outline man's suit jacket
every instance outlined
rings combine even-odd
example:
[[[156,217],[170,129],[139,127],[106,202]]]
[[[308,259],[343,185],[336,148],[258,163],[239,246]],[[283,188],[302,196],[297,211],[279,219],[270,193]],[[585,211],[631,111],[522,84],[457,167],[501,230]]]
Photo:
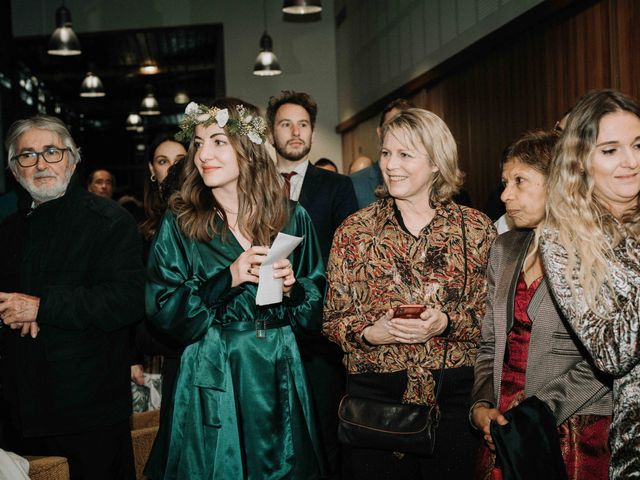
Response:
[[[346,217],[358,210],[357,201],[351,179],[346,176],[318,168],[309,163],[303,182],[299,198],[299,202],[309,213],[316,231],[324,261],[326,266],[331,246],[334,232]]]
[[[350,177],[352,181],[357,199],[359,208],[361,209],[369,205],[377,200],[375,193],[376,188],[383,183],[383,179],[379,164],[377,162],[372,165],[351,175]]]
[[[525,393],[526,397],[534,395],[545,402],[551,409],[558,425],[574,414],[612,415],[612,396],[610,388],[610,379],[598,372],[586,358],[584,349],[570,331],[555,304],[547,282],[543,279],[530,302],[527,310],[532,326],[526,370]],[[488,268],[488,285],[487,308],[482,327],[482,338],[475,366],[475,378],[471,402],[486,401],[497,407],[499,403],[500,387],[508,333],[514,324],[514,302],[516,287],[528,249],[534,235],[531,230],[512,230],[498,237],[492,247]]]

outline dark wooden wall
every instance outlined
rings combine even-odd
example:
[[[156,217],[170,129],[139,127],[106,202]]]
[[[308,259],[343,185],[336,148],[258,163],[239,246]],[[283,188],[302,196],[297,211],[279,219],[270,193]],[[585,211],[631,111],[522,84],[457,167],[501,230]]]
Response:
[[[385,97],[360,114],[338,126],[343,135],[343,162],[346,168],[357,155],[377,156],[375,130],[381,105],[396,97],[411,98],[418,106],[431,110],[445,120],[457,141],[461,168],[466,172],[465,188],[469,191],[476,207],[483,210],[489,195],[500,182],[499,161],[502,150],[525,130],[536,128],[551,128],[582,94],[594,88],[616,88],[639,99],[640,90],[640,0],[612,0],[590,1],[546,1],[537,11],[526,14],[485,41],[480,41],[434,71],[426,74]]]

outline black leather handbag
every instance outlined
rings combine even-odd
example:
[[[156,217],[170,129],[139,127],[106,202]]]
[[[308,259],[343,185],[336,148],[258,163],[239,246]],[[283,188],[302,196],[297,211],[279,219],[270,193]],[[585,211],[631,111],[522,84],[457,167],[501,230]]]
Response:
[[[338,429],[338,438],[340,442],[358,448],[376,449],[406,453],[422,456],[432,456],[435,446],[435,435],[439,420],[439,413],[436,406],[392,403],[374,399],[355,396],[347,394],[341,400],[338,411],[339,424]],[[443,377],[441,372],[436,395],[436,405]],[[445,344],[445,359],[448,345],[448,340]]]
[[[376,399],[354,396],[347,394],[341,400],[338,411],[338,439],[342,443],[359,448],[377,449],[426,456],[432,455],[435,447],[435,436],[439,421],[439,413],[437,407],[443,381],[449,342],[446,338],[439,380],[437,384],[434,406],[394,403],[387,402]],[[467,284],[467,252],[466,231],[463,212],[460,208],[464,261],[464,282],[453,311],[459,307]],[[358,374],[347,376],[353,379]]]

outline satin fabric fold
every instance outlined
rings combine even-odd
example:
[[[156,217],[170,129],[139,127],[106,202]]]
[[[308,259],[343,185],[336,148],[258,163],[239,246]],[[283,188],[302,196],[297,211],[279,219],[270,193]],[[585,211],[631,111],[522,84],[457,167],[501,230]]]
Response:
[[[313,414],[306,377],[294,334],[319,330],[325,282],[321,257],[309,218],[301,207],[294,207],[291,220],[284,232],[306,238],[291,257],[298,285],[298,293],[280,304],[259,308],[255,304],[256,285],[249,284],[231,289],[228,267],[243,251],[229,231],[224,240],[218,236],[206,243],[189,240],[181,232],[173,214],[167,213],[151,250],[146,298],[149,318],[159,328],[188,345],[183,353],[169,422],[161,425],[145,473],[150,479],[241,479],[318,478],[324,461],[313,419]],[[265,339],[257,339],[255,329],[225,329],[225,325],[254,321],[258,318],[273,324],[275,328],[267,328]]]

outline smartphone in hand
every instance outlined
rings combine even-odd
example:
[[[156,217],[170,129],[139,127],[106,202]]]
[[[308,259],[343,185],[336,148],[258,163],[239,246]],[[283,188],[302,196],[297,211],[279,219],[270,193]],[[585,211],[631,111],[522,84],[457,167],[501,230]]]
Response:
[[[426,305],[410,304],[404,304],[396,307],[394,311],[393,318],[419,318],[421,313],[426,309]]]

